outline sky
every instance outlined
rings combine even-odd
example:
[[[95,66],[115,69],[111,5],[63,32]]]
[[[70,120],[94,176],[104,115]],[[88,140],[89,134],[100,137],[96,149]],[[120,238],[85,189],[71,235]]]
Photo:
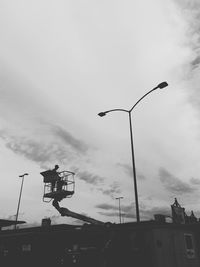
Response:
[[[60,166],[59,171],[69,170],[75,173],[75,192],[73,196],[62,201],[60,205],[74,211],[105,222],[119,223],[119,202],[116,198],[121,197],[121,209],[123,222],[136,221],[134,186],[132,171],[130,134],[128,112],[112,112],[103,117],[98,116],[98,112],[119,108],[128,110],[146,93],[163,81],[168,82],[168,87],[156,90],[143,99],[131,113],[140,214],[141,220],[153,219],[155,214],[171,215],[170,207],[176,197],[189,216],[192,209],[196,216],[200,216],[200,138],[200,82],[200,4],[198,0],[157,0],[91,1],[17,0],[0,0],[0,6],[0,158],[0,183],[0,218],[15,219],[21,183],[20,174],[29,173],[25,177],[18,220],[26,220],[28,225],[40,225],[42,218],[51,218],[53,223],[83,223],[68,217],[61,217],[51,204],[43,202],[44,183],[40,172],[53,168],[56,163]]]

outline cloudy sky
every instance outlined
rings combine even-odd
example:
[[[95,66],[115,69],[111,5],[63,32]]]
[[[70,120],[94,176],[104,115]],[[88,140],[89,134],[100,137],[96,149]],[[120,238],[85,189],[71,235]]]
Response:
[[[198,0],[157,0],[91,1],[17,0],[0,0],[0,150],[1,185],[0,190],[0,218],[15,218],[21,182],[19,175],[27,172],[23,189],[19,218],[31,224],[40,223],[43,217],[51,217],[54,223],[70,223],[74,221],[69,218],[61,218],[50,203],[43,203],[43,182],[40,172],[54,167],[58,163],[61,170],[69,170],[75,172],[75,193],[73,197],[62,201],[60,205],[103,221],[119,222],[117,197],[123,197],[121,204],[124,222],[135,221],[135,208],[134,187],[132,175],[131,154],[128,114],[124,112],[113,112],[102,118],[97,116],[98,112],[117,108],[130,109],[140,97],[163,81],[167,81],[169,86],[162,90],[156,90],[145,98],[132,112],[135,156],[141,220],[152,219],[154,214],[159,213],[171,214],[170,207],[176,197],[189,215],[192,209],[196,215],[200,216],[200,118],[200,4]]]

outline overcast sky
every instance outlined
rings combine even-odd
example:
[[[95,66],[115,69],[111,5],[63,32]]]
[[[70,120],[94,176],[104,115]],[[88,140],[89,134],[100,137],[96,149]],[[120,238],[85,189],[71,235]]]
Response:
[[[200,115],[200,4],[199,0],[185,0],[91,1],[17,0],[0,0],[0,139],[1,159],[0,218],[15,218],[21,182],[19,175],[27,172],[23,189],[19,218],[31,224],[38,223],[45,217],[51,217],[54,223],[70,223],[74,221],[69,218],[61,218],[50,203],[42,203],[43,187],[41,171],[53,168],[56,163],[60,166],[60,171],[67,170],[75,172],[75,193],[73,197],[62,201],[60,205],[103,221],[119,222],[117,198],[122,196],[121,207],[125,222],[135,221],[135,203],[131,159],[131,153],[128,114],[124,112],[113,112],[102,118],[97,116],[98,112],[117,108],[130,109],[140,97],[163,81],[167,81],[169,86],[162,90],[156,90],[145,98],[132,112],[135,156],[141,220],[152,219],[155,213],[171,214],[170,207],[176,197],[188,214],[193,210],[196,215],[200,216],[200,122]]]

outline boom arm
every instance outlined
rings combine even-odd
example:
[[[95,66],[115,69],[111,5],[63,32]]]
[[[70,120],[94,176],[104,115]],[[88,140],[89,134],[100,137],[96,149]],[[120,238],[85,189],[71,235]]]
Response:
[[[78,219],[92,224],[99,225],[104,225],[105,223],[95,219],[89,217],[75,212],[69,210],[69,209],[62,207],[60,207],[58,201],[57,201],[54,199],[53,203],[52,203],[54,207],[58,210],[61,215],[62,216],[66,216]]]

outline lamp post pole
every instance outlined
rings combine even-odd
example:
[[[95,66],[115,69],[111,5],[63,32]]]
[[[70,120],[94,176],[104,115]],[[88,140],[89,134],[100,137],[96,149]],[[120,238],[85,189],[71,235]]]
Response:
[[[115,109],[109,110],[102,112],[101,111],[98,115],[101,117],[105,116],[107,113],[115,111],[121,111],[125,112],[129,114],[129,119],[130,133],[131,145],[132,163],[133,176],[134,184],[135,203],[136,213],[136,218],[138,223],[140,222],[139,205],[138,198],[137,183],[136,172],[135,161],[134,152],[133,137],[132,126],[131,113],[138,103],[149,94],[157,89],[162,89],[168,86],[168,84],[167,82],[163,82],[159,84],[156,87],[149,91],[138,100],[133,106],[130,110],[122,109]]]
[[[15,228],[16,230],[18,217],[20,205],[22,192],[24,180],[24,176],[28,175],[28,173],[25,173],[25,174],[18,176],[21,178],[22,178],[21,186],[20,191],[18,203],[16,216],[16,220],[14,221],[16,221]]]
[[[118,197],[115,199],[119,200],[119,219],[121,225],[121,209],[120,200],[124,198],[122,197]]]
[[[135,158],[134,153],[133,136],[132,125],[131,114],[131,110],[129,113],[129,122],[130,130],[131,146],[132,163],[133,180],[134,182],[135,203],[136,212],[136,216],[137,222],[140,222],[139,205],[138,198],[137,181],[136,175]]]

